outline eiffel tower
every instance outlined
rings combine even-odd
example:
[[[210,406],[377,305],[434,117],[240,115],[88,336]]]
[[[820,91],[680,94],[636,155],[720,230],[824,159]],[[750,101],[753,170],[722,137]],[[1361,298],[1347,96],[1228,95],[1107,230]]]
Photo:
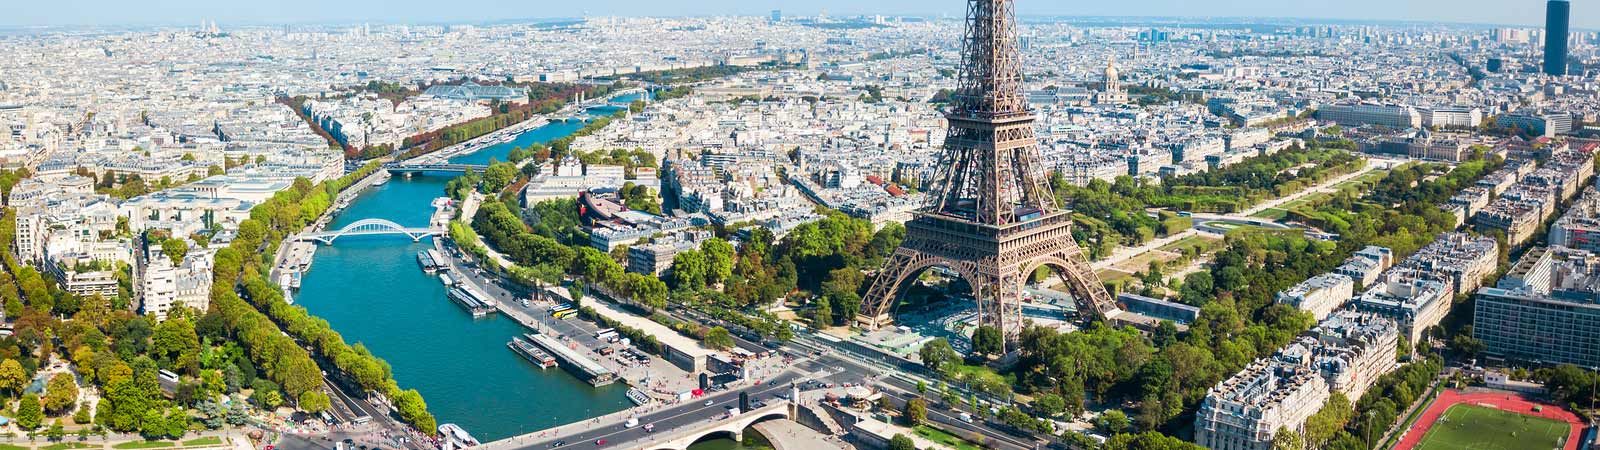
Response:
[[[951,269],[972,286],[982,324],[995,326],[1014,338],[1022,325],[1021,291],[1030,273],[1047,265],[1064,278],[1082,310],[1103,320],[1118,309],[1071,236],[1071,215],[1057,206],[1046,179],[1033,126],[1035,118],[1025,99],[1013,0],[969,0],[959,84],[946,115],[949,125],[946,141],[929,185],[929,201],[907,224],[907,237],[886,262],[868,289],[857,325],[872,330],[889,324],[899,290],[912,277],[935,266]]]

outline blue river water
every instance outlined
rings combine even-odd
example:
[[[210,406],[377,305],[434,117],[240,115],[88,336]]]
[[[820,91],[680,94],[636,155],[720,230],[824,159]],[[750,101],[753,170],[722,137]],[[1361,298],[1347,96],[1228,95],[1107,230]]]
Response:
[[[541,144],[570,135],[585,125],[583,120],[568,120],[566,121],[554,121],[543,126],[521,133],[510,141],[485,148],[476,152],[460,155],[450,158],[449,162],[457,164],[464,164],[487,165],[491,159],[502,162],[508,161],[509,154],[515,147],[528,147],[534,144]]]
[[[524,331],[514,320],[494,315],[476,320],[447,299],[440,280],[421,271],[414,255],[432,245],[391,236],[345,238],[319,249],[294,301],[326,320],[350,342],[363,344],[392,366],[395,378],[403,388],[417,388],[440,423],[457,423],[484,442],[495,440],[615,412],[630,406],[622,384],[596,389],[559,368],[541,370],[510,351],[505,342]],[[431,200],[443,196],[447,177],[425,175],[408,178],[396,176],[386,184],[365,191],[329,225],[334,229],[363,218],[385,218],[405,226],[425,227],[432,212]],[[556,122],[524,133],[511,141],[451,160],[455,162],[486,163],[491,156],[503,162],[512,148],[564,137],[582,126],[582,121]]]

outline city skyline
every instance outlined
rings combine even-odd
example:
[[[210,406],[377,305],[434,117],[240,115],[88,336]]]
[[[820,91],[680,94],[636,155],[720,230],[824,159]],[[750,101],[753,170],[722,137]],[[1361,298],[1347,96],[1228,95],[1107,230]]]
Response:
[[[576,4],[541,5],[543,9],[532,11],[520,4],[503,0],[473,0],[444,11],[414,0],[379,3],[369,0],[345,2],[332,6],[301,0],[221,5],[193,0],[171,0],[143,3],[136,7],[103,0],[75,0],[62,2],[34,3],[0,19],[0,28],[156,26],[183,26],[211,20],[223,26],[245,26],[291,24],[401,23],[407,24],[488,23],[591,16],[627,16],[672,17],[724,15],[763,16],[775,8],[790,16],[814,16],[824,11],[835,17],[883,14],[958,18],[964,13],[960,2],[937,3],[908,0],[885,0],[866,5],[841,0],[793,1],[758,1],[712,0],[692,2],[646,2],[638,0],[601,0]],[[1232,0],[1200,4],[1184,0],[1135,0],[1092,4],[1028,4],[1024,16],[1236,18],[1310,20],[1427,22],[1538,27],[1544,23],[1544,1],[1534,0],[1519,2],[1412,0],[1398,5],[1378,0],[1358,0],[1336,4],[1291,4],[1261,0]],[[1580,7],[1573,10],[1572,27],[1578,30],[1600,29],[1600,10]]]

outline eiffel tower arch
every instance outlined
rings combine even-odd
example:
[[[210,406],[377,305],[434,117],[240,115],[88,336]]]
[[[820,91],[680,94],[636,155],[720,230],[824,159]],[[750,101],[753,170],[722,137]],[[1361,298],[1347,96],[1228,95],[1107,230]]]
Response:
[[[1103,320],[1118,309],[1072,237],[1070,213],[1058,207],[1047,183],[1033,126],[1035,116],[1025,100],[1013,0],[969,0],[959,85],[946,116],[950,128],[929,187],[929,202],[906,224],[908,235],[877,274],[869,288],[856,324],[872,330],[889,324],[900,291],[908,278],[932,266],[950,267],[971,284],[981,323],[1002,329],[1007,336],[1016,337],[1022,324],[1021,291],[1028,277],[1037,267],[1050,266],[1065,279],[1081,310]]]

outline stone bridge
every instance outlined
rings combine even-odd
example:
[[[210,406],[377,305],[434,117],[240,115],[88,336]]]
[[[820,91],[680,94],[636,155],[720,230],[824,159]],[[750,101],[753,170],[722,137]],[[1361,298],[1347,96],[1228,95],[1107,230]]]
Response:
[[[644,450],[685,450],[691,445],[706,438],[727,437],[739,442],[743,440],[744,430],[759,422],[770,420],[791,418],[790,402],[775,402],[766,406],[735,416],[709,422],[696,426],[679,428],[662,434],[646,442],[635,443],[628,447]]]

